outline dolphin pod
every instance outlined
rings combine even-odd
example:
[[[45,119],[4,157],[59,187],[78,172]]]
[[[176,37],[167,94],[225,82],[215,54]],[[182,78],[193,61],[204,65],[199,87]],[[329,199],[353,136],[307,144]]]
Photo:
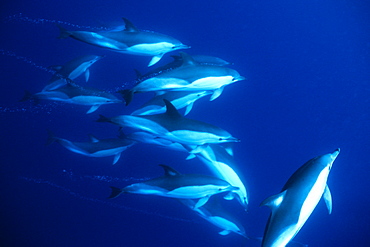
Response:
[[[236,82],[246,80],[236,70],[226,67],[232,64],[220,58],[204,55],[190,55],[180,51],[178,55],[172,55],[174,60],[143,75],[137,71],[137,83],[132,87],[114,92],[121,94],[125,104],[129,105],[135,94],[154,92],[154,97],[138,108],[129,113],[112,117],[101,115],[97,121],[113,123],[123,128],[135,129],[132,133],[120,138],[98,139],[90,135],[90,142],[75,142],[49,134],[48,143],[57,142],[72,152],[91,157],[114,156],[113,164],[118,163],[121,153],[133,145],[145,143],[186,153],[187,160],[194,158],[209,169],[213,176],[197,174],[181,174],[169,166],[161,165],[164,170],[164,176],[119,188],[111,186],[112,192],[109,198],[114,198],[123,193],[160,196],[176,199],[204,219],[221,229],[220,236],[234,233],[249,239],[242,224],[231,215],[223,199],[236,201],[246,210],[250,202],[249,193],[250,188],[246,186],[243,176],[238,170],[241,165],[236,162],[231,144],[241,141],[218,126],[186,117],[194,107],[195,102],[208,95],[210,102],[221,96],[225,87]],[[289,244],[306,222],[322,196],[331,214],[332,208],[332,198],[326,182],[333,163],[340,151],[338,149],[333,152],[319,156],[308,161],[291,176],[279,194],[271,196],[260,204],[271,208],[271,214],[267,222],[262,242],[263,247],[280,247]],[[60,38],[70,37],[88,44],[122,53],[152,57],[149,66],[155,65],[166,53],[177,50],[190,48],[174,38],[163,34],[138,30],[127,18],[122,18],[125,24],[124,30],[100,31],[96,32],[86,31],[69,31],[60,26]],[[41,91],[33,95],[27,91],[24,99],[60,101],[73,104],[91,106],[87,113],[94,113],[101,105],[123,102],[112,93],[92,88],[82,87],[74,81],[80,75],[85,75],[85,81],[89,80],[91,66],[104,56],[86,55],[69,61],[62,66],[51,66],[56,72]]]

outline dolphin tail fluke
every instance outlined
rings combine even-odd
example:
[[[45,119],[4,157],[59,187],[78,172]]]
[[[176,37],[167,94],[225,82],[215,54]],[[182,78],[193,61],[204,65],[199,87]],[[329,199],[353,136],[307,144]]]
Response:
[[[70,36],[71,36],[71,34],[68,30],[57,24],[57,26],[60,30],[60,34],[58,38],[60,39],[64,39]]]
[[[22,99],[18,101],[22,102],[30,100],[33,98],[31,93],[27,90],[25,90],[25,93]]]
[[[46,140],[46,145],[51,145],[54,141],[55,143],[56,138],[51,130],[48,129],[47,131],[48,135],[47,142]]]
[[[99,119],[96,120],[96,122],[110,122],[112,121],[108,118],[102,115],[99,115]]]
[[[115,198],[121,194],[122,192],[123,194],[123,190],[119,188],[111,186],[110,187],[112,190],[111,195],[107,198]]]
[[[127,107],[128,104],[129,106],[129,104],[132,100],[134,92],[131,90],[130,90],[124,89],[126,90],[121,90],[117,92],[120,93],[125,101]]]

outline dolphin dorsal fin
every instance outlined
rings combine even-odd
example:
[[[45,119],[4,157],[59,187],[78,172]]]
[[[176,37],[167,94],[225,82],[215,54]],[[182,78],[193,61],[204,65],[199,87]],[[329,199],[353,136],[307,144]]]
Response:
[[[99,142],[99,138],[98,140],[94,135],[90,134],[89,135],[90,141],[94,143]]]
[[[176,176],[181,175],[180,173],[171,167],[168,166],[163,164],[158,165],[160,166],[164,169],[165,175],[166,176]]]
[[[280,193],[269,197],[263,201],[260,205],[261,206],[268,206],[273,211],[280,206],[280,205],[283,200],[286,193],[286,190]]]
[[[125,29],[122,31],[129,32],[138,32],[139,30],[127,19],[123,17],[122,19],[124,20],[125,24]]]
[[[179,52],[181,56],[182,60],[182,66],[191,65],[199,64],[190,56],[190,55],[184,52]]]
[[[174,118],[182,118],[182,116],[170,101],[166,99],[163,99],[165,103],[166,107],[166,113],[169,117]]]

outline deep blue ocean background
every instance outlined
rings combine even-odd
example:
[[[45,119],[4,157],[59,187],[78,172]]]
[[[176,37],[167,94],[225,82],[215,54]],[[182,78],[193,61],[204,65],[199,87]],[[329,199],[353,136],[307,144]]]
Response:
[[[62,64],[78,56],[91,54],[107,56],[91,67],[90,80],[86,85],[80,77],[76,81],[83,85],[112,90],[123,85],[132,86],[136,77],[134,68],[146,73],[150,58],[116,53],[70,39],[57,39],[59,31],[54,22],[58,21],[68,29],[79,30],[68,23],[83,27],[122,26],[121,17],[127,17],[138,29],[155,31],[174,37],[193,48],[185,51],[190,54],[213,55],[234,63],[231,67],[247,78],[225,88],[221,97],[211,102],[205,97],[197,102],[188,117],[220,126],[243,141],[234,145],[235,160],[250,194],[250,206],[247,214],[236,201],[227,202],[230,213],[243,224],[249,236],[262,237],[270,209],[258,205],[267,197],[278,193],[294,171],[309,159],[330,152],[339,147],[341,152],[334,164],[328,181],[333,197],[333,212],[329,216],[322,200],[294,240],[309,246],[369,246],[370,160],[370,10],[368,1],[333,0],[323,1],[218,1],[200,0],[176,1],[160,0],[52,1],[38,0],[30,1],[8,0],[1,3],[0,74],[0,151],[1,155],[0,176],[1,181],[0,246],[7,246],[261,246],[259,241],[244,239],[234,233],[224,237],[218,234],[219,229],[205,221],[175,200],[152,196],[126,195],[108,201],[111,186],[123,187],[140,179],[161,176],[163,171],[157,165],[161,163],[169,165],[184,173],[210,174],[206,167],[196,159],[186,161],[186,154],[142,144],[134,146],[123,153],[119,162],[112,167],[112,157],[90,158],[70,152],[58,144],[45,146],[48,128],[58,136],[75,141],[87,141],[90,133],[100,138],[111,138],[117,136],[117,126],[95,122],[99,115],[111,116],[129,114],[148,99],[151,95],[144,94],[135,96],[133,103],[126,107],[122,104],[104,105],[92,114],[85,114],[89,107],[44,101],[37,105],[30,102],[19,102],[26,90],[36,93],[42,89],[52,75],[43,69],[51,65]],[[166,55],[156,66],[165,65],[177,51]]]

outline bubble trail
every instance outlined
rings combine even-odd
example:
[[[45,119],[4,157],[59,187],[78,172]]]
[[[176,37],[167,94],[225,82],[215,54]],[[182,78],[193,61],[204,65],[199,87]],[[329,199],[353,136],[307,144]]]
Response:
[[[118,209],[131,211],[148,215],[155,216],[171,220],[184,222],[189,223],[198,223],[195,221],[181,218],[168,216],[162,214],[149,212],[144,210],[141,210],[136,208],[126,207],[126,206],[94,198],[92,198],[82,195],[67,188],[59,185],[47,180],[41,179],[30,178],[22,176],[17,177],[23,180],[37,184],[44,184],[59,189],[68,194],[79,199],[86,200],[84,201],[89,201],[106,205],[114,208],[118,208]]]
[[[23,15],[23,13],[19,13],[7,17],[5,18],[5,22],[10,22],[14,21],[27,22],[35,24],[59,24],[68,26],[80,29],[86,29],[97,30],[97,31],[101,30],[105,30],[107,31],[111,29],[104,27],[97,27],[81,25],[71,23],[64,21],[56,20],[52,20],[41,18],[31,18]]]

